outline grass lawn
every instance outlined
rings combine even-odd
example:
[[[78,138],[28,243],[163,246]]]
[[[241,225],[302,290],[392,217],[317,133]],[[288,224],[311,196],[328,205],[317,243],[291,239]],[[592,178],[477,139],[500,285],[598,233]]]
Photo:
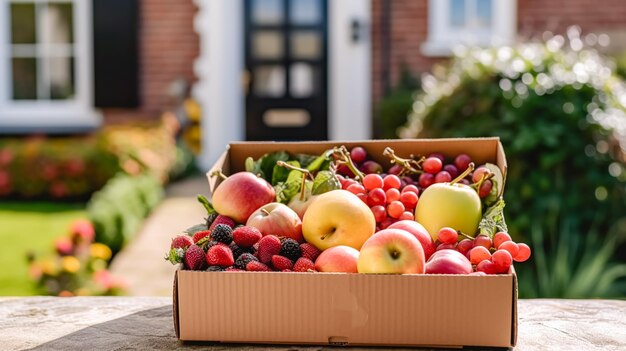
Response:
[[[45,202],[0,202],[0,268],[0,296],[21,296],[37,294],[32,283],[29,278],[27,272],[28,265],[26,258],[27,252],[33,252],[37,255],[47,254],[51,252],[54,239],[67,233],[70,224],[73,220],[86,217],[84,204],[72,204]]]

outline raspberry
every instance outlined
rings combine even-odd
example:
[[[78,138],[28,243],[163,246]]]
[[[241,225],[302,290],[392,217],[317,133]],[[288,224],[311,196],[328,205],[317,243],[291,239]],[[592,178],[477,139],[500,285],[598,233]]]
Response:
[[[257,256],[262,263],[267,263],[271,262],[272,256],[280,253],[281,249],[281,245],[280,241],[277,236],[272,235],[268,235],[260,239],[258,243],[259,245],[257,252]]]
[[[254,261],[258,261],[258,259],[253,255],[249,253],[242,253],[237,259],[234,265],[234,267],[239,269],[244,270],[249,262]]]
[[[193,235],[193,242],[197,244],[199,241],[205,238],[210,236],[211,232],[208,230],[205,230],[197,232]]]
[[[241,247],[251,247],[259,241],[262,237],[261,232],[256,228],[249,226],[241,226],[243,227],[236,228],[233,232],[233,240]]]
[[[225,224],[218,224],[213,230],[211,233],[211,239],[225,244],[228,245],[232,242],[233,238],[232,232],[233,234],[232,228]]]
[[[315,267],[314,263],[310,259],[302,257],[298,259],[294,265],[293,270],[296,272],[302,272],[315,271]]]
[[[313,245],[309,243],[303,243],[299,245],[302,253],[302,257],[304,257],[309,259],[314,262],[317,258],[321,252]]]
[[[186,235],[180,235],[173,239],[172,240],[171,244],[170,249],[181,248],[187,248],[191,245],[193,244],[192,238]]]
[[[289,259],[283,256],[278,255],[274,255],[271,260],[273,268],[278,271],[282,271],[286,269],[292,269],[293,267],[293,262]]]
[[[232,251],[225,245],[215,245],[209,249],[206,254],[206,258],[209,265],[217,265],[225,267],[232,266],[234,262]]]
[[[260,262],[256,261],[250,261],[246,266],[246,270],[249,271],[271,271],[271,269],[266,265]]]
[[[236,269],[233,265],[233,267],[229,267],[224,270],[227,272],[243,271],[244,271],[244,270],[237,268]]]
[[[280,254],[281,255],[286,257],[293,261],[295,261],[301,257],[302,253],[299,244],[296,240],[288,238],[281,243]]]
[[[212,231],[216,226],[220,224],[224,224],[228,226],[232,229],[236,226],[234,220],[226,216],[222,215],[218,215],[211,224],[207,230]]]
[[[202,270],[206,268],[207,264],[204,252],[198,245],[192,245],[188,247],[185,253],[184,258],[185,268],[192,270]]]

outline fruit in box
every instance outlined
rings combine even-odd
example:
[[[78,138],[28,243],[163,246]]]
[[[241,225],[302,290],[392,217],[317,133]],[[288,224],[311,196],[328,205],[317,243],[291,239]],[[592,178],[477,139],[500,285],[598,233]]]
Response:
[[[426,274],[468,274],[472,273],[472,266],[469,260],[462,254],[456,250],[444,249],[434,253],[426,263],[425,270]]]
[[[304,216],[302,228],[304,239],[321,250],[340,245],[344,245],[359,249],[368,238],[374,234],[375,228],[375,221],[374,216],[368,206],[363,203],[356,195],[344,190],[334,190],[319,195],[309,207]]]
[[[401,220],[390,225],[387,229],[392,229],[392,228],[405,230],[415,236],[419,240],[424,252],[425,259],[428,260],[435,251],[436,247],[434,242],[431,236],[425,228],[420,224],[412,220]]]
[[[259,177],[249,172],[238,172],[228,177],[215,189],[212,199],[214,208],[219,214],[227,216],[239,223],[245,223],[250,215],[261,206],[275,200],[275,191],[271,184]]]
[[[415,217],[418,222],[423,225],[435,240],[437,234],[442,227],[450,227],[468,234],[473,235],[477,231],[479,223],[482,217],[482,206],[480,198],[475,190],[466,185],[457,183],[453,184],[449,183],[438,183],[430,186],[422,193],[416,208]]]
[[[357,273],[357,263],[359,252],[357,249],[343,245],[335,246],[323,251],[318,257],[315,262],[315,267],[318,272],[334,272]]]
[[[299,242],[303,242],[302,229],[302,223],[297,213],[287,206],[278,202],[273,202],[262,206],[252,213],[248,219],[245,225],[257,228],[264,236],[272,234],[281,237],[286,237],[291,238]]]
[[[390,273],[413,274],[424,274],[425,266],[424,252],[420,243],[412,234],[404,230],[398,229],[385,229],[378,232],[368,239],[361,248],[357,264],[359,273]]]

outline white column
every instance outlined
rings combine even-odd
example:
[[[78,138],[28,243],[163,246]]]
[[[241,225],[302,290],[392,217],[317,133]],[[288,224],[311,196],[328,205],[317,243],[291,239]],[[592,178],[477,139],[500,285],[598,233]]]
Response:
[[[195,28],[199,35],[200,45],[200,55],[195,62],[194,67],[198,80],[193,89],[193,95],[202,107],[202,152],[198,160],[201,168],[207,170],[223,151],[229,142],[244,140],[244,97],[241,84],[241,74],[244,66],[243,51],[243,1],[239,0],[220,1],[214,0],[194,0],[199,9],[195,19]]]
[[[333,140],[350,140],[367,139],[371,137],[371,41],[370,34],[371,12],[371,0],[329,0],[329,96],[329,138]],[[362,27],[359,40],[355,42],[352,39],[352,21],[358,21]]]

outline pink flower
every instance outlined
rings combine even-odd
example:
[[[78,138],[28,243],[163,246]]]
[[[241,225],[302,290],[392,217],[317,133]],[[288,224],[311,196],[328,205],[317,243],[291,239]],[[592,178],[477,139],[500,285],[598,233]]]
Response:
[[[4,166],[9,165],[12,160],[13,160],[13,156],[14,156],[11,150],[7,149],[3,149],[1,150],[0,151],[0,166]]]
[[[72,255],[73,251],[73,243],[69,239],[65,237],[61,237],[61,238],[56,239],[54,244],[56,252],[60,255],[63,256]]]
[[[77,242],[79,239],[88,242],[92,242],[95,237],[95,231],[93,225],[89,220],[85,219],[79,219],[74,221],[71,225],[70,232],[72,236],[73,241]]]

